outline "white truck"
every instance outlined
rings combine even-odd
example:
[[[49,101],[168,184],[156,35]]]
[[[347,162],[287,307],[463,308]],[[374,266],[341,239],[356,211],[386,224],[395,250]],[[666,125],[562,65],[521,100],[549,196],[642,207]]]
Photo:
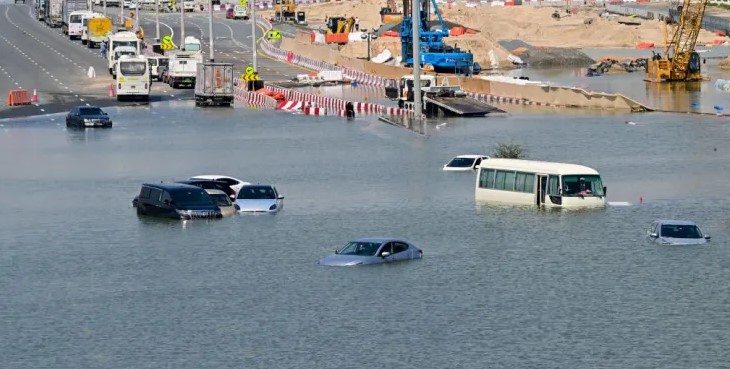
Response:
[[[168,84],[173,88],[177,88],[184,85],[191,86],[195,85],[197,73],[197,64],[203,62],[202,53],[198,51],[178,51],[167,54],[170,57],[168,62],[169,66],[163,81]]]
[[[206,63],[197,63],[197,74],[195,82],[195,102],[196,106],[206,106],[213,105],[230,106],[233,102],[233,64],[229,63]]]
[[[115,74],[116,58],[117,56],[115,51],[119,47],[128,47],[135,52],[136,56],[141,54],[141,42],[135,33],[128,31],[121,31],[109,36],[109,44],[107,50],[107,61],[109,73],[113,75]],[[124,53],[128,53],[130,49],[124,49]]]
[[[43,4],[44,8],[44,20],[47,25],[54,28],[63,26],[62,10],[63,8],[63,0],[46,0]]]

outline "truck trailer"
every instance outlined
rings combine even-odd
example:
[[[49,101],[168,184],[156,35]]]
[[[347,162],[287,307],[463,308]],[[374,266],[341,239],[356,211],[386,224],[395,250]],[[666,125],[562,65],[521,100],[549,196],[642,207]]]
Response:
[[[196,106],[208,106],[212,105],[229,106],[233,103],[233,64],[229,63],[214,63],[206,62],[197,64],[197,70],[195,82],[195,102]]]

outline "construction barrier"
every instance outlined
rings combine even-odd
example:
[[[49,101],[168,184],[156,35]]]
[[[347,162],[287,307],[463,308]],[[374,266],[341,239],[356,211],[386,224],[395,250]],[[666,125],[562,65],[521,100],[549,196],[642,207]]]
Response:
[[[328,44],[334,44],[332,43],[343,45],[343,44],[347,44],[349,41],[349,33],[345,32],[343,33],[330,33],[326,34],[325,38],[325,42]]]
[[[7,106],[31,105],[31,97],[28,91],[24,89],[13,90],[9,91],[7,98]]]
[[[249,107],[272,110],[276,109],[277,105],[277,101],[271,97],[264,94],[260,94],[252,91],[248,91],[246,82],[237,78],[234,89],[234,100],[240,102]]]

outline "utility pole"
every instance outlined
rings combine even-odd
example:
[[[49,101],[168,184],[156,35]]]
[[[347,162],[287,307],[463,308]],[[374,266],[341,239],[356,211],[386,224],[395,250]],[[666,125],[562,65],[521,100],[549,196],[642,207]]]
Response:
[[[214,50],[213,23],[213,5],[212,0],[211,0],[209,6],[209,43],[210,49],[209,56],[210,62],[214,62]]]
[[[255,0],[251,0],[251,14],[252,14],[251,18],[252,30],[251,28],[252,36],[251,34],[252,40],[252,51],[253,49],[252,58],[252,65],[254,72],[257,72],[257,53],[256,30],[256,9]]]
[[[139,30],[139,16],[140,7],[139,0],[136,0],[135,13],[134,11],[135,18],[134,16],[135,21],[135,25],[134,28],[135,32],[138,32]]]
[[[104,16],[107,16],[107,4],[106,0],[103,0],[103,12]]]
[[[159,15],[159,4],[161,0],[155,0],[155,11],[156,31],[156,37],[155,41],[159,43],[160,41],[160,34]]]
[[[124,2],[123,0],[119,0],[120,16],[120,22],[122,27],[124,27]]]
[[[420,0],[412,0],[412,44],[413,64],[414,86],[414,117],[419,123],[422,119],[422,105],[421,94],[420,71],[420,13]]]
[[[185,45],[184,41],[185,37],[184,18],[184,11],[185,13],[184,4],[184,0],[183,1],[183,2],[179,4],[181,13],[181,33],[180,50],[185,51]]]

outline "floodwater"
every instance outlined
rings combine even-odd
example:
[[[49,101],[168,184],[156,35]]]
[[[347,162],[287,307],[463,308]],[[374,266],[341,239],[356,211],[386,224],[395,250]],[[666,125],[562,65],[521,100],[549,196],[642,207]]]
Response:
[[[66,131],[60,115],[5,122],[0,127],[0,332],[0,355],[4,368],[589,368],[718,368],[728,366],[730,333],[730,240],[729,215],[730,127],[728,119],[679,115],[543,114],[528,110],[500,117],[432,121],[422,134],[367,118],[349,122],[333,117],[315,117],[242,109],[196,109],[190,100],[135,108],[108,109],[116,125],[110,130]],[[532,159],[578,162],[601,171],[610,201],[632,203],[594,211],[562,212],[474,204],[474,173],[444,173],[440,167],[454,155],[468,153],[490,153],[498,142],[521,143]],[[138,217],[130,204],[143,182],[170,181],[210,173],[228,174],[248,181],[274,184],[287,199],[280,214],[181,222]],[[319,267],[315,262],[352,238],[382,235],[402,237],[424,249],[424,260],[393,265],[347,268]],[[646,242],[646,229],[655,218],[693,219],[713,238],[709,245],[696,247],[663,247]]]

